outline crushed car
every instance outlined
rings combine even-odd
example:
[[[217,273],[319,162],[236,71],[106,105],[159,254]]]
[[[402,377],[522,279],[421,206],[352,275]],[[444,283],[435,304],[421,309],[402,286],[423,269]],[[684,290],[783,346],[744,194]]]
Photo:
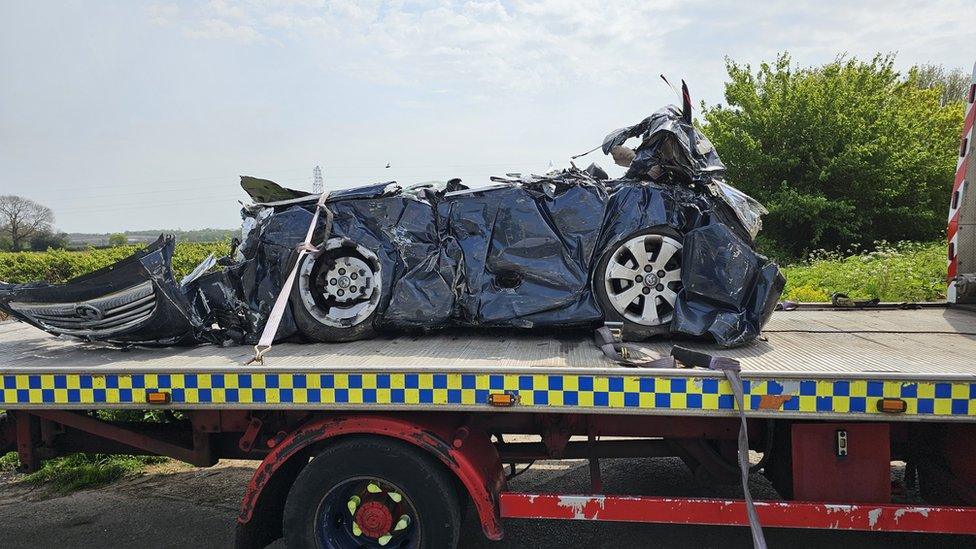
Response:
[[[713,146],[692,123],[690,100],[685,92],[683,107],[667,106],[637,124],[614,131],[603,141],[602,150],[628,169],[622,178],[611,178],[596,165],[529,176],[514,174],[493,179],[491,186],[470,189],[457,180],[404,187],[392,182],[329,193],[322,204],[329,216],[315,216],[321,195],[286,188],[267,180],[242,176],[242,186],[254,201],[242,208],[242,234],[227,257],[207,260],[181,281],[175,279],[170,262],[176,242],[166,236],[126,260],[62,284],[0,284],[0,310],[51,333],[124,345],[256,344],[290,271],[300,262],[275,338],[335,342],[366,338],[384,330],[428,330],[453,326],[517,327],[590,326],[619,321],[628,339],[675,335],[706,336],[729,348],[755,339],[774,309],[786,282],[776,264],[756,251],[755,238],[761,226],[762,205],[723,181],[725,168]],[[311,253],[299,253],[314,218]],[[640,142],[634,149],[625,145],[634,138]]]

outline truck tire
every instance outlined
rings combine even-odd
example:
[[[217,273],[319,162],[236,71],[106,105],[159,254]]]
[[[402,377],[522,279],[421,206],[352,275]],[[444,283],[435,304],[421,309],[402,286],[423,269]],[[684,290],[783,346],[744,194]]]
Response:
[[[284,507],[283,528],[286,546],[291,549],[400,548],[425,549],[455,548],[459,540],[461,518],[459,496],[449,474],[436,459],[408,443],[391,438],[358,436],[341,440],[328,446],[301,471],[289,493]]]
[[[669,226],[658,226],[630,234],[612,245],[599,261],[593,277],[593,289],[606,321],[622,322],[625,336],[632,339],[641,339],[657,335],[670,335],[676,297],[681,287],[681,252],[683,236]]]
[[[379,303],[383,293],[380,263],[373,252],[348,240],[335,238],[326,243],[322,252],[316,256],[306,254],[301,260],[297,277],[289,297],[294,318],[299,331],[308,339],[318,342],[344,342],[370,338],[375,334],[374,325]]]

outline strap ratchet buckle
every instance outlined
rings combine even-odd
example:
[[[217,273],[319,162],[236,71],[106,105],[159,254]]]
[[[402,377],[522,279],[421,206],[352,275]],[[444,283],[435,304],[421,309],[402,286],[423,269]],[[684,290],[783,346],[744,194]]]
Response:
[[[270,345],[261,345],[259,344],[254,346],[255,355],[251,359],[247,361],[244,365],[249,365],[253,363],[264,365],[264,355],[273,347]]]

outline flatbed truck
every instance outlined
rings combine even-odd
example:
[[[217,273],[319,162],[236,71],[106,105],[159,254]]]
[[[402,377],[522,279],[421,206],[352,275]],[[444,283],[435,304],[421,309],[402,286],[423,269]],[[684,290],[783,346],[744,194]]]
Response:
[[[740,362],[742,403],[724,372],[699,368],[632,368],[608,359],[587,333],[465,330],[394,336],[342,344],[277,345],[264,364],[245,364],[252,352],[244,347],[121,349],[56,338],[25,324],[0,322],[0,449],[15,449],[25,470],[37,470],[42,460],[77,452],[163,455],[202,467],[226,458],[260,461],[245,491],[237,521],[236,544],[242,548],[262,547],[283,536],[290,547],[456,547],[463,509],[476,513],[485,537],[501,540],[506,518],[750,526],[746,499],[637,496],[608,493],[601,484],[601,458],[679,457],[703,484],[734,484],[739,480],[740,426],[747,423],[751,473],[766,475],[783,499],[753,503],[761,527],[976,534],[976,311],[968,304],[974,274],[976,198],[966,182],[975,180],[972,85],[949,218],[949,302],[850,308],[813,305],[775,312],[759,341],[737,349],[722,349],[702,341],[678,341],[684,347]],[[587,493],[525,493],[507,489],[507,478],[535,460],[588,459],[591,485]],[[102,420],[93,410],[166,410],[173,420],[154,423]],[[916,484],[922,501],[908,501],[892,489],[892,461],[906,462],[906,482]],[[667,356],[674,341],[645,341],[646,348]]]

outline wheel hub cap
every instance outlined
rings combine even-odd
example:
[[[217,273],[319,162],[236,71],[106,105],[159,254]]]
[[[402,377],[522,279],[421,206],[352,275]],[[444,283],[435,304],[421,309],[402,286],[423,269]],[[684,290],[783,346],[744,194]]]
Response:
[[[365,483],[361,480],[353,480],[346,483],[355,487],[352,493],[346,492],[344,509],[327,505],[324,512],[319,516],[320,525],[315,528],[326,536],[325,547],[386,547],[392,543],[392,547],[404,548],[409,547],[416,548],[418,529],[412,527],[414,508],[400,491],[376,479],[367,479]],[[346,541],[352,541],[351,545],[340,543],[336,544],[336,535],[347,536]],[[327,494],[326,501],[331,498]]]
[[[678,240],[664,235],[649,234],[635,237],[622,243],[612,254],[606,268],[603,282],[607,297],[616,312],[631,322],[646,326],[658,326],[671,322],[678,291],[681,287],[681,244]]]
[[[379,303],[381,288],[380,263],[375,254],[366,248],[338,239],[331,239],[320,257],[306,256],[301,266],[297,283],[302,302],[308,312],[322,324],[335,327],[347,327],[357,324],[374,312]]]
[[[346,302],[363,299],[368,296],[375,277],[372,267],[357,257],[347,257],[338,257],[334,264],[325,275],[323,279],[326,283],[323,292],[324,296],[333,298],[339,302]]]
[[[373,538],[378,538],[389,532],[392,528],[393,524],[393,518],[392,514],[387,506],[377,501],[371,501],[360,506],[355,515],[355,520],[365,536]]]

